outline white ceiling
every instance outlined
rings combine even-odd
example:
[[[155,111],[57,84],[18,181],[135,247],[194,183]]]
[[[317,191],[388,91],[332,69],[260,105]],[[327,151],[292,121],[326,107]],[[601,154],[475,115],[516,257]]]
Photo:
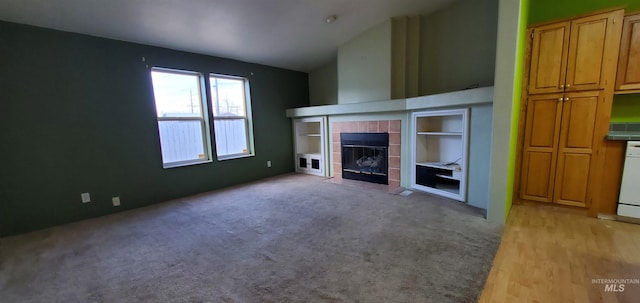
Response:
[[[426,14],[456,0],[181,0],[0,0],[0,20],[26,24],[91,35],[246,61],[308,72],[328,62],[336,56],[338,46],[348,41],[367,29],[393,16]],[[333,24],[325,24],[325,18],[333,13],[339,17]]]

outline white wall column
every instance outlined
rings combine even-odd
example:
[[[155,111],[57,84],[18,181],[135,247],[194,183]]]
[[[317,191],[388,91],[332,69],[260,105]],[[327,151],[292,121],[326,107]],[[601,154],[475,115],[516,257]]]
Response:
[[[505,213],[507,200],[512,198],[507,196],[508,188],[512,186],[509,182],[508,177],[511,166],[509,162],[514,95],[514,80],[516,76],[516,65],[519,24],[522,0],[500,0],[499,4],[497,41],[494,96],[491,156],[489,202],[487,216],[489,221],[504,223],[506,219]]]

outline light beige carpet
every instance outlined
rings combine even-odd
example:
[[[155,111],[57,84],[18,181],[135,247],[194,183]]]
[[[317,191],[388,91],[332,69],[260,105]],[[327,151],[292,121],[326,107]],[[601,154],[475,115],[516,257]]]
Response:
[[[358,182],[337,184],[318,177],[303,175],[286,175],[263,181],[167,202],[152,206],[12,237],[0,238],[0,297],[2,302],[439,302],[475,302],[482,289],[500,240],[501,226],[488,223],[478,210],[457,202],[417,192],[406,197],[367,186],[358,186]]]

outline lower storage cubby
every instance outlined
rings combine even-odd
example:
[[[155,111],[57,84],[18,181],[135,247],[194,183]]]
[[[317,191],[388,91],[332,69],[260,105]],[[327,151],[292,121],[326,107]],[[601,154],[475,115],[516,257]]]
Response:
[[[297,157],[297,164],[296,171],[301,172],[319,175],[324,175],[322,167],[321,154],[299,154],[295,157]]]
[[[460,192],[460,181],[457,173],[452,170],[448,169],[443,169],[439,168],[416,165],[416,184],[436,189],[445,191],[456,194]]]

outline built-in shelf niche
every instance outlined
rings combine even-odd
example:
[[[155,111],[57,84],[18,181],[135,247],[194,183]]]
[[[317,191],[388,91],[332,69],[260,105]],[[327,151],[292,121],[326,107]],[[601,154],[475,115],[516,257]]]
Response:
[[[412,137],[413,142],[412,187],[416,189],[436,194],[461,201],[466,201],[467,152],[468,109],[416,112],[412,114],[412,121],[414,133]]]
[[[322,121],[296,121],[295,125],[296,131],[296,153],[313,154],[320,154],[322,145],[321,139],[322,137],[321,131],[321,127]]]
[[[324,117],[311,117],[309,118],[297,119],[293,120],[295,148],[295,159],[296,171],[299,172],[325,176],[325,160],[324,156],[326,147],[325,138],[326,129],[325,128],[326,123]]]

